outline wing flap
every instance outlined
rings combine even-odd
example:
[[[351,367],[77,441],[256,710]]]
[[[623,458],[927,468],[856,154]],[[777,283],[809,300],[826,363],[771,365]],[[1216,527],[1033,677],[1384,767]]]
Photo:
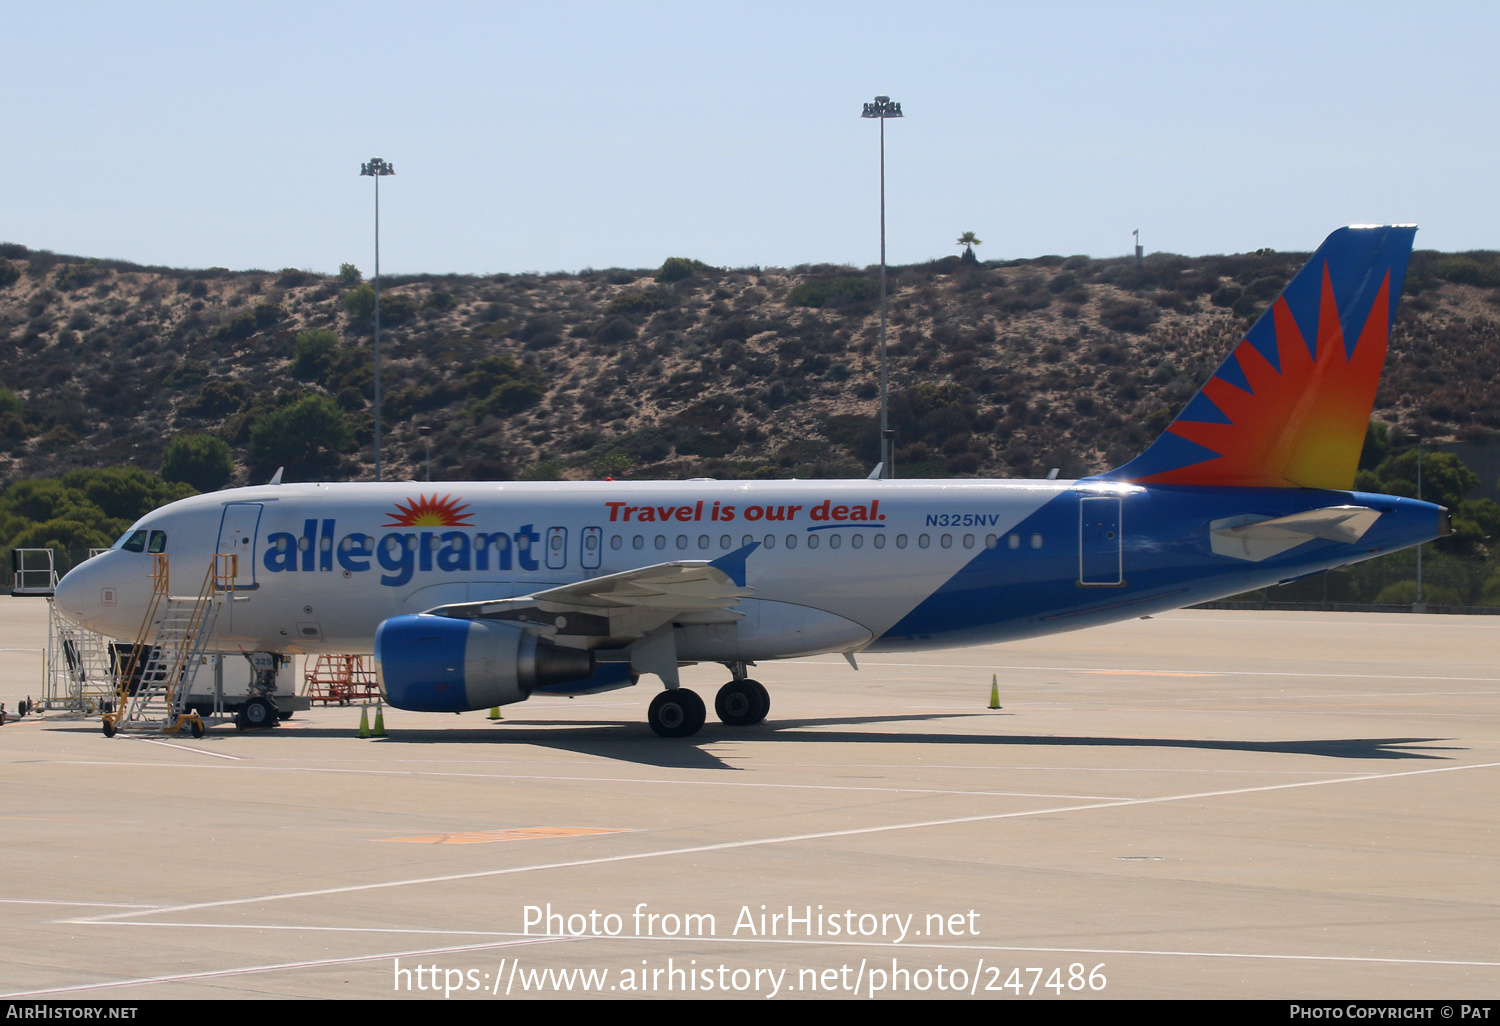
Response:
[[[581,581],[509,599],[447,604],[426,611],[430,614],[458,618],[510,619],[532,623],[549,635],[578,638],[591,646],[643,637],[674,619],[683,618],[698,622],[731,622],[744,616],[730,609],[754,590],[736,583],[728,572],[706,561],[682,561],[659,564]]]

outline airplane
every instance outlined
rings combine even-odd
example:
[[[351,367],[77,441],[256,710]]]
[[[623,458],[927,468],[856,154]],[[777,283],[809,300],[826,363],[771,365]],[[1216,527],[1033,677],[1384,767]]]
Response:
[[[748,671],[763,662],[833,652],[846,656],[1008,641],[1141,617],[1288,581],[1422,543],[1448,533],[1447,509],[1429,502],[1352,490],[1414,235],[1414,225],[1346,227],[1332,233],[1157,440],[1123,467],[1075,480],[945,480],[663,481],[271,484],[213,492],[174,502],[139,519],[114,547],[71,570],[56,587],[55,606],[72,620],[113,638],[135,640],[147,607],[152,554],[169,553],[172,567],[203,568],[218,554],[237,555],[209,649],[264,654],[373,653],[384,702],[409,711],[462,712],[519,702],[536,693],[583,694],[630,686],[649,673],[664,685],[649,706],[649,725],[662,737],[691,737],[705,724],[706,704],[679,680],[680,665],[717,661],[731,674],[714,699],[717,717],[731,727],[758,724],[769,714],[770,694]],[[270,706],[253,717],[274,725]]]

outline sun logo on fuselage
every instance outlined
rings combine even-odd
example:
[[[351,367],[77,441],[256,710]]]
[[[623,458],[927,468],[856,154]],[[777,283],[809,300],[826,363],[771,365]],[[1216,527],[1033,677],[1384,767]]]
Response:
[[[466,513],[469,505],[446,495],[440,498],[435,494],[430,498],[420,494],[418,499],[396,503],[397,513],[388,514],[391,519],[384,526],[472,526],[471,521],[472,514]]]

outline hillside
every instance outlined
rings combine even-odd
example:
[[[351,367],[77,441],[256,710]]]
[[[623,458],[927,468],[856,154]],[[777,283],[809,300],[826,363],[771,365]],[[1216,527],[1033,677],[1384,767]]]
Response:
[[[658,269],[475,277],[420,275],[382,280],[386,476],[423,479],[425,444],[430,438],[433,479],[864,476],[875,460],[879,321],[877,272],[832,266],[720,269],[674,258]],[[367,479],[373,476],[370,342],[374,299],[351,266],[343,274],[171,269],[56,255],[6,243],[0,253],[0,386],[0,484],[88,467],[125,465],[157,471],[168,440],[183,433],[212,433],[233,448],[235,483],[261,480],[284,462],[288,478]],[[1134,455],[1160,431],[1307,255],[1263,252],[1194,258],[1155,253],[1139,269],[1128,259],[1053,258],[968,264],[956,257],[891,270],[890,280],[892,413],[899,476],[1072,476],[1104,469]],[[1390,425],[1393,445],[1412,438],[1486,441],[1500,426],[1500,267],[1493,253],[1453,255],[1415,253],[1375,416]]]

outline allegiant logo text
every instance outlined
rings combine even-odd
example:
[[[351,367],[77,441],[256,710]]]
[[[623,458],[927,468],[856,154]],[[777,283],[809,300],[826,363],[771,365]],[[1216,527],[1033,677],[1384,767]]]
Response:
[[[532,547],[542,539],[531,524],[522,525],[515,533],[450,531],[390,532],[379,538],[363,533],[351,533],[337,539],[335,519],[305,519],[301,537],[283,531],[269,534],[262,564],[270,572],[333,571],[336,565],[349,573],[372,570],[372,560],[387,572],[380,576],[380,584],[397,588],[409,582],[415,571],[463,572],[513,569],[513,563],[530,572],[540,568]]]

